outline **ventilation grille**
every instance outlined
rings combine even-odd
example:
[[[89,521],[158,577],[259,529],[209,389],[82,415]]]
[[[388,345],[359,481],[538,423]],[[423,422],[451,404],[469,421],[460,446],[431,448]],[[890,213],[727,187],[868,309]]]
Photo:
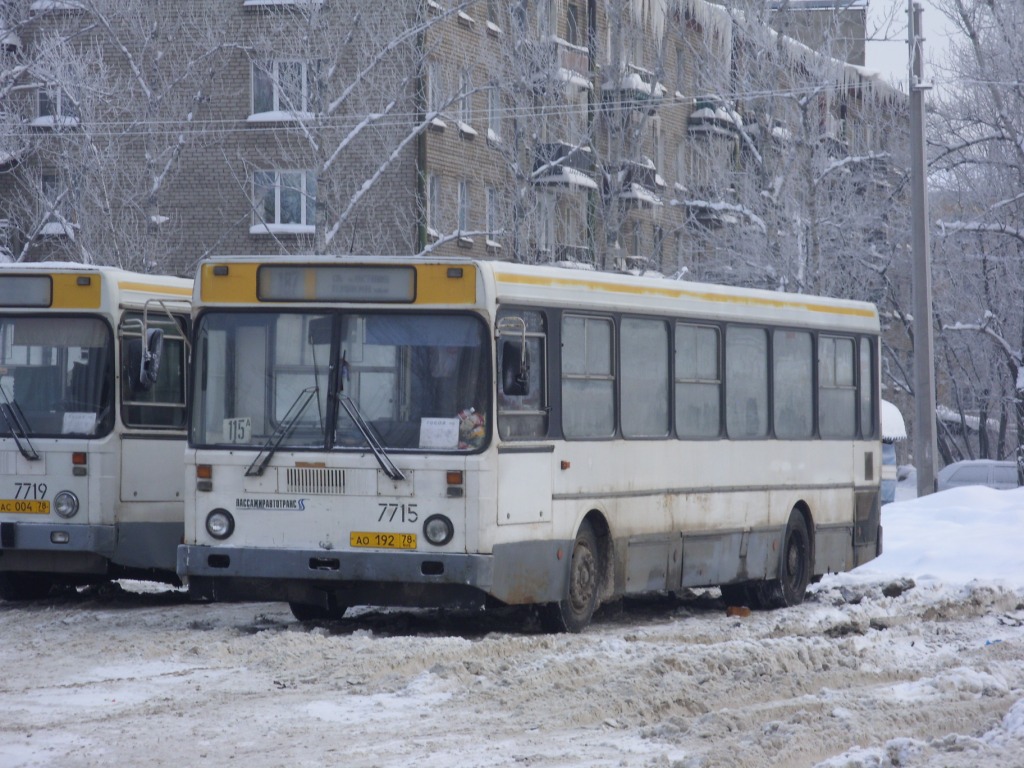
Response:
[[[343,469],[295,467],[293,468],[285,468],[285,485],[284,492],[315,495],[316,494],[334,494],[345,493],[345,474]]]

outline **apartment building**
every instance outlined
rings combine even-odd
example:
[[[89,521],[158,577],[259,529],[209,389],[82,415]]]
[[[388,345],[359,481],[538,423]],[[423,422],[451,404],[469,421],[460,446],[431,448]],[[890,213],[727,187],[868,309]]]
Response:
[[[778,44],[777,33],[740,23],[728,8],[697,0],[423,0],[386,6],[349,0],[208,0],[186,4],[127,4],[104,0],[7,0],[0,4],[0,127],[0,247],[14,259],[62,258],[189,274],[200,257],[216,253],[432,253],[717,277],[712,267],[744,249],[767,249],[782,229],[764,213],[782,210],[780,201],[761,203],[776,171],[769,161],[785,166],[797,146],[818,166],[845,153],[880,149],[889,134],[857,121],[893,95],[866,72],[798,45]],[[763,54],[788,49],[790,88],[825,72],[821,95],[801,114],[794,99],[778,97],[780,79]],[[739,80],[755,72],[765,80]]]

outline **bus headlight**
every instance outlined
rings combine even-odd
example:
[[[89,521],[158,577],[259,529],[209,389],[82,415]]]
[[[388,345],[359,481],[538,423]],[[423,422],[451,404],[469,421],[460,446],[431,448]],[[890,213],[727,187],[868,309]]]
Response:
[[[228,538],[233,532],[235,525],[233,517],[226,509],[217,508],[211,511],[207,516],[205,526],[209,535],[216,539],[221,540]]]
[[[76,495],[70,491],[65,490],[57,493],[54,498],[53,503],[53,509],[61,518],[68,519],[76,515],[79,510],[79,501]]]
[[[454,534],[454,528],[452,522],[446,517],[440,514],[436,514],[428,517],[425,521],[423,527],[423,531],[426,538],[430,543],[436,546],[441,546],[448,543],[452,538]]]

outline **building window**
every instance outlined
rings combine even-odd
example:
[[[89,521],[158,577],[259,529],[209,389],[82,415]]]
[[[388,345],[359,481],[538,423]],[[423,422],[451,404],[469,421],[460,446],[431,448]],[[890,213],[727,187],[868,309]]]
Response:
[[[440,112],[443,100],[440,78],[440,68],[436,61],[429,61],[427,68],[427,86],[426,90],[427,100],[427,112]]]
[[[41,179],[43,208],[42,214],[46,219],[38,233],[43,236],[74,235],[73,230],[77,222],[77,216],[74,197],[76,186],[56,172],[43,172]]]
[[[487,0],[487,20],[489,27],[496,29],[500,29],[502,25],[499,13],[499,0]]]
[[[435,238],[439,237],[440,229],[440,179],[436,175],[430,174],[427,178],[427,206],[426,217],[428,234],[431,238]]]
[[[315,208],[316,188],[315,175],[310,171],[294,171],[273,170],[254,173],[254,222],[251,233],[274,232],[311,232],[315,225]]]
[[[527,0],[516,0],[510,9],[516,34],[521,37],[525,35],[528,29],[527,22]]]
[[[554,260],[555,225],[556,203],[555,196],[549,192],[541,192],[538,196],[537,243],[539,262],[549,262]]]
[[[464,133],[475,133],[471,128],[472,120],[473,116],[472,111],[472,78],[469,70],[462,70],[460,74],[460,98],[459,104],[460,122],[460,130]]]
[[[496,239],[500,233],[499,214],[499,202],[498,193],[495,188],[489,187],[486,190],[486,218],[487,244],[489,248],[493,248],[500,247]]]
[[[426,111],[430,120],[430,128],[443,131],[447,126],[440,114],[445,105],[444,92],[442,86],[440,65],[435,61],[427,61],[425,77],[424,90],[426,101]]]
[[[496,86],[491,86],[488,90],[488,140],[494,142],[501,141],[501,94],[500,89]]]
[[[461,235],[469,230],[469,190],[467,181],[460,181],[458,185],[458,228]]]
[[[62,88],[51,86],[38,89],[38,117],[33,121],[33,125],[50,127],[61,126],[78,126],[79,120],[78,101]]]
[[[253,62],[252,67],[252,114],[257,115],[272,113],[284,113],[291,115],[315,113],[316,79],[316,66],[302,61],[275,60],[266,62]]]
[[[650,117],[651,125],[652,139],[654,150],[654,161],[656,174],[660,174],[663,170],[665,166],[664,135],[659,117]]]
[[[567,42],[575,46],[581,45],[582,38],[579,28],[579,10],[576,3],[569,3],[567,11]]]
[[[684,49],[680,47],[675,50],[675,93],[681,96],[686,92],[685,77],[685,56]]]
[[[537,4],[538,22],[538,29],[541,35],[556,35],[556,30],[554,8],[554,0],[538,0]]]

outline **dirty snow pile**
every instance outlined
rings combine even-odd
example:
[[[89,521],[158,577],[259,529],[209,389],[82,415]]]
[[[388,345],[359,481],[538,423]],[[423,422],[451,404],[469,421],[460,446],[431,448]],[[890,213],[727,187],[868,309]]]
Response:
[[[342,622],[296,623],[285,604],[192,605],[181,592],[133,582],[105,591],[89,590],[28,605],[0,604],[0,765],[5,768],[103,766],[356,766],[648,766],[670,768],[813,766],[832,768],[927,768],[1024,767],[1024,492],[967,488],[884,507],[885,554],[857,571],[824,579],[798,608],[728,617],[715,589],[609,606],[581,635],[544,635],[528,612],[476,614],[360,608]]]

